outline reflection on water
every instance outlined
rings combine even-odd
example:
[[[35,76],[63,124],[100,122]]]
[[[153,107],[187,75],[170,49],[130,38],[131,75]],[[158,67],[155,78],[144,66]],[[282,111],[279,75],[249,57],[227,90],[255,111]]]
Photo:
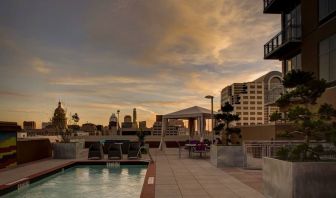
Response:
[[[147,168],[146,166],[128,165],[115,168],[108,167],[101,165],[94,165],[92,166],[78,166],[68,169],[63,173],[59,173],[53,176],[49,177],[31,185],[27,188],[23,190],[12,192],[4,197],[46,197],[50,198],[67,197],[139,197],[141,192],[142,187]]]

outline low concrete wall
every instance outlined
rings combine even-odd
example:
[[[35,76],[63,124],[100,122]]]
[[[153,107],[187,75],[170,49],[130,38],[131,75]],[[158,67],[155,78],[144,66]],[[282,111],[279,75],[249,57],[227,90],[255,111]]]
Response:
[[[224,167],[228,166],[237,167],[242,167],[244,162],[243,146],[225,146],[211,145],[210,154],[210,160],[213,165],[217,167]]]
[[[21,139],[17,141],[17,160],[18,164],[21,164],[38,160],[51,157],[52,155],[52,151],[51,144],[49,140],[50,139]]]
[[[277,198],[288,197],[298,198],[302,197],[309,198],[321,197],[325,198],[329,198],[335,197],[336,193],[336,162],[289,162],[281,160],[270,158],[263,158],[263,172],[264,194],[267,197]]]
[[[53,146],[53,158],[58,159],[75,159],[79,157],[80,150],[82,149],[82,144],[80,143],[75,142],[72,142],[68,143],[54,143]]]

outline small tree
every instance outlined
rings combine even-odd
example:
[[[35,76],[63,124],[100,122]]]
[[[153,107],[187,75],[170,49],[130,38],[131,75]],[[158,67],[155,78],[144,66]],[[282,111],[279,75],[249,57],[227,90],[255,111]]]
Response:
[[[295,130],[287,133],[289,134],[298,133],[305,136],[305,143],[292,149],[281,149],[278,153],[281,159],[286,159],[295,161],[300,160],[300,161],[311,160],[319,160],[319,155],[323,150],[322,146],[312,147],[310,143],[312,139],[320,140],[323,139],[329,139],[329,141],[335,132],[335,123],[332,122],[332,117],[335,117],[336,112],[330,104],[322,104],[316,112],[316,100],[322,95],[327,86],[326,80],[319,80],[314,78],[312,73],[296,70],[294,70],[284,75],[283,86],[289,90],[279,98],[276,102],[279,107],[286,110],[284,119],[294,126]],[[275,121],[281,119],[276,111],[271,117],[271,121]]]
[[[222,132],[222,141],[225,142],[226,145],[232,144],[232,135],[235,134],[240,138],[241,138],[240,132],[241,132],[240,128],[233,128],[231,127],[231,123],[235,121],[239,121],[240,119],[239,115],[237,114],[232,114],[234,108],[230,103],[226,102],[224,106],[221,107],[221,112],[215,115],[215,118],[218,124],[217,125],[214,129],[215,131]],[[237,143],[240,144],[240,142]]]

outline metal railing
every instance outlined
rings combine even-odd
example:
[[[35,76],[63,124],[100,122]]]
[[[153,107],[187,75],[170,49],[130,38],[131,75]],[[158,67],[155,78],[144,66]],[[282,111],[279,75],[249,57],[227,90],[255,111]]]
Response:
[[[248,169],[262,169],[262,158],[265,157],[276,157],[277,152],[280,148],[285,147],[290,148],[303,143],[305,141],[280,141],[276,140],[278,141],[245,141],[243,145],[244,149],[244,167]],[[336,147],[331,144],[327,143],[313,142],[312,145],[317,144],[315,145],[321,144],[326,152],[321,153],[320,156],[321,159],[330,159],[335,160],[336,158]]]
[[[290,41],[301,41],[301,25],[289,25],[276,35],[268,42],[264,45],[264,56],[266,56],[273,52],[280,47]]]
[[[264,0],[264,10],[266,8],[276,0]]]

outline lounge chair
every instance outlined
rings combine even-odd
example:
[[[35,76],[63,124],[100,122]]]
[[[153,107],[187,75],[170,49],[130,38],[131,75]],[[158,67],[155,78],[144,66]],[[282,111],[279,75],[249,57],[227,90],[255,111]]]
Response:
[[[95,142],[97,143],[94,143],[90,145],[88,155],[88,159],[103,159],[104,157],[103,149],[101,143],[99,142]]]
[[[103,149],[104,153],[104,154],[108,154],[108,150],[110,146],[111,145],[115,143],[115,141],[113,140],[106,140],[104,143]]]
[[[129,144],[128,155],[128,159],[137,159],[141,158],[141,148],[139,143],[136,143],[134,142]]]
[[[119,144],[110,144],[108,150],[108,159],[113,159],[117,158],[118,159],[122,159],[122,154],[121,145]]]

